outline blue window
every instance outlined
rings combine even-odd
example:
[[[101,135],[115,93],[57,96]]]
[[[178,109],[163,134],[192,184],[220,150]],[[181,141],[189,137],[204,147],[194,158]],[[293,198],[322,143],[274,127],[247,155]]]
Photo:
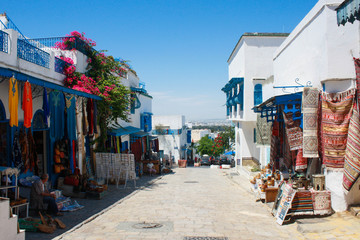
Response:
[[[141,129],[142,129],[146,132],[150,132],[152,129],[152,118],[151,114],[142,114],[141,117]]]
[[[254,105],[257,105],[262,103],[262,85],[260,84],[256,84],[254,88]]]

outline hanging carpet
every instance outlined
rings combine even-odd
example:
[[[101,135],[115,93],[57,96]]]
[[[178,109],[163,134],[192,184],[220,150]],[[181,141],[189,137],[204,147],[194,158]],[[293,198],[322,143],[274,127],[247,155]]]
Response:
[[[322,107],[321,112],[321,147],[323,160],[323,164],[328,168],[333,170],[344,168],[345,153],[350,119],[352,114],[355,96],[355,89],[351,89],[344,92],[336,93],[327,93],[323,92],[321,95],[321,103]]]
[[[270,145],[271,143],[271,130],[272,124],[271,122],[267,122],[267,119],[265,118],[261,118],[260,114],[257,115],[256,130],[256,143],[260,145]]]
[[[343,186],[346,191],[349,191],[358,178],[360,174],[360,138],[359,140],[360,132],[360,122],[359,113],[356,106],[354,107],[353,114],[350,120],[347,143],[345,154],[344,172],[343,179]]]
[[[303,140],[303,136],[302,131],[300,127],[300,121],[298,120],[293,121],[293,114],[292,112],[286,113],[283,112],[284,121],[286,130],[286,135],[290,149],[291,151],[300,149],[304,146],[302,146]]]
[[[319,157],[318,152],[318,108],[319,94],[319,90],[316,88],[305,87],[303,91],[302,99],[303,127],[303,157],[308,158],[315,158]]]

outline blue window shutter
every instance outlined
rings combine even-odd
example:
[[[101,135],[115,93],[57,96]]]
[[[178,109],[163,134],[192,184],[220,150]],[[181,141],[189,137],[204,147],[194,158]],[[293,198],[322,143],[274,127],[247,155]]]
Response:
[[[262,85],[260,84],[256,84],[254,88],[254,105],[257,105],[262,103]]]
[[[254,133],[253,131],[254,137],[253,135],[254,141],[255,144],[256,142],[256,128],[254,128]]]
[[[141,114],[140,119],[140,128],[145,131],[145,115]]]

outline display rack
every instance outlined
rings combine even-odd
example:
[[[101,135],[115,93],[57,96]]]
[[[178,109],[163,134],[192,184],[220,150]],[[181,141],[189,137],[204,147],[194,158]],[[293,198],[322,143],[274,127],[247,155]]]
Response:
[[[0,193],[4,195],[3,197],[8,198],[8,191],[9,189],[13,189],[15,190],[15,194],[14,195],[15,201],[19,199],[19,188],[17,184],[18,180],[18,176],[20,173],[19,169],[15,168],[4,167],[0,167],[0,178],[2,183],[3,181],[4,176],[5,178],[4,185],[0,185]],[[17,215],[19,214],[19,208],[22,207],[26,207],[26,218],[28,217],[29,207],[29,203],[27,202],[20,202],[22,203],[15,204],[11,206],[10,207],[13,213]],[[15,178],[14,185],[9,185],[9,179],[14,176]]]

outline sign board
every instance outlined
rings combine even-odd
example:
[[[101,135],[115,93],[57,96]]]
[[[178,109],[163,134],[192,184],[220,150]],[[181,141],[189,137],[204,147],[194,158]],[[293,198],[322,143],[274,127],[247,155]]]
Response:
[[[291,204],[296,193],[296,190],[292,188],[292,185],[286,184],[285,185],[283,189],[282,196],[279,203],[276,215],[276,222],[280,225],[282,225],[288,211],[291,207]]]

